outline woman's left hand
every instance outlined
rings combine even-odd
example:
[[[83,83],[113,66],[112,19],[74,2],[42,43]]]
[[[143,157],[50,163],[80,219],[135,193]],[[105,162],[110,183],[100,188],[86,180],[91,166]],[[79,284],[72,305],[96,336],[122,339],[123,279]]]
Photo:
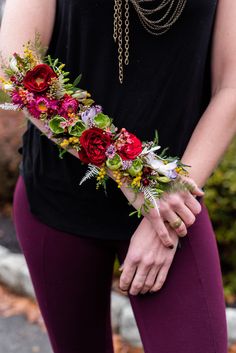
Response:
[[[128,251],[122,267],[122,273],[120,277],[120,290],[127,291],[132,295],[143,294],[149,291],[154,292],[160,290],[165,281],[176,251],[178,243],[178,235],[167,225],[170,236],[174,244],[174,248],[170,249],[165,247],[153,228],[151,222],[146,218],[143,219],[133,235],[131,239]]]

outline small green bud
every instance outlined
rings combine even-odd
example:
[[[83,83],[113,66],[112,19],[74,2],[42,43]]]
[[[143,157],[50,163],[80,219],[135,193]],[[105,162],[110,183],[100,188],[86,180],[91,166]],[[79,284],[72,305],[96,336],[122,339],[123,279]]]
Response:
[[[164,183],[168,183],[172,180],[171,179],[165,176],[161,177],[158,177],[156,178],[159,182]]]
[[[77,137],[80,137],[85,129],[86,129],[86,125],[84,124],[82,120],[78,120],[74,126],[69,126],[68,130],[69,134]]]
[[[106,164],[108,168],[112,170],[116,170],[120,168],[122,165],[122,161],[121,157],[117,154],[115,154],[115,156],[111,159],[107,159]]]
[[[102,113],[97,114],[94,118],[94,122],[95,124],[98,128],[105,129],[107,127],[109,127],[111,123],[111,119],[106,115]]]
[[[140,172],[142,171],[143,167],[143,163],[141,159],[137,158],[138,159],[134,160],[131,166],[128,170],[129,174],[134,177]]]
[[[63,117],[56,115],[58,116],[56,116],[49,122],[49,126],[52,132],[56,134],[59,134],[64,132],[64,128],[60,126],[61,121],[62,122],[66,122],[66,118],[65,120]]]

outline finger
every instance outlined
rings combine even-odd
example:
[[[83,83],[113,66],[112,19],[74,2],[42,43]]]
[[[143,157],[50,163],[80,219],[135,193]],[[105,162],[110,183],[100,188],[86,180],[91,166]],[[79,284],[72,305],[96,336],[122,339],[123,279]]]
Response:
[[[174,244],[164,223],[164,222],[160,216],[154,218],[153,216],[147,215],[146,217],[148,218],[157,234],[165,247],[172,249],[174,245]]]
[[[154,284],[152,288],[150,288],[150,292],[155,292],[161,289],[163,286],[166,280],[168,272],[169,271],[170,265],[165,265],[161,267],[160,271],[159,271]]]
[[[187,229],[185,224],[182,219],[180,219],[176,213],[169,208],[168,212],[164,212],[163,214],[163,218],[168,222],[171,227],[179,236],[183,236],[187,235]],[[181,221],[179,225],[180,226],[175,227],[171,226],[176,223],[177,223],[178,220],[182,220]]]
[[[185,196],[185,205],[189,208],[191,212],[195,215],[199,214],[201,211],[201,206],[200,202],[196,200],[196,199],[192,194],[188,192],[189,193],[185,193],[184,198]]]
[[[133,279],[137,268],[137,264],[131,262],[123,265],[123,271],[120,277],[120,279],[119,286],[122,291],[127,291],[129,288]]]
[[[143,294],[147,293],[153,286],[155,282],[156,278],[161,266],[156,266],[151,268],[147,276],[143,287],[140,293]]]
[[[151,266],[149,265],[140,264],[137,269],[137,270],[133,279],[130,287],[129,292],[132,295],[137,295],[142,289],[146,280],[147,276]]]
[[[188,177],[187,177],[183,179],[185,180],[184,181],[191,185],[192,187],[190,191],[193,195],[199,196],[203,196],[204,195],[204,191],[199,187],[198,186],[194,180]]]
[[[184,205],[184,206],[176,210],[177,215],[180,216],[186,227],[189,227],[195,222],[196,218],[194,214],[192,213],[188,207]],[[181,235],[180,233],[179,235]]]
[[[187,228],[195,222],[195,216],[185,204],[180,194],[173,194],[169,196],[169,198],[168,202],[172,210],[182,219],[186,226]]]

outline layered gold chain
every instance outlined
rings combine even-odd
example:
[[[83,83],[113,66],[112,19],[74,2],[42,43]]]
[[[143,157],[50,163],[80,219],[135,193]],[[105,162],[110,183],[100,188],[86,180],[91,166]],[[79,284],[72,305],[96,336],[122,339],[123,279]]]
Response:
[[[123,83],[124,75],[124,65],[129,65],[129,1],[133,4],[142,25],[150,34],[157,36],[167,32],[180,16],[186,4],[187,0],[162,0],[158,6],[155,5],[155,0],[114,0],[114,22],[113,35],[114,41],[118,43],[118,56],[119,78],[120,83]],[[142,6],[146,2],[152,2],[154,5],[154,9],[148,9]],[[158,17],[160,11],[163,12],[161,16],[154,20],[153,16],[157,15]]]

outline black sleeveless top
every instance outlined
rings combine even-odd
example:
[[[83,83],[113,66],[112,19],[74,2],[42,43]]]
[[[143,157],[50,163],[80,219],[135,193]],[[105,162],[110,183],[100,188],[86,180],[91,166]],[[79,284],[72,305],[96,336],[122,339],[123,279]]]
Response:
[[[155,128],[159,131],[160,144],[164,147],[169,146],[169,153],[181,157],[196,125],[210,100],[211,83],[210,76],[210,52],[214,20],[217,0],[187,0],[187,4],[181,16],[168,32],[159,36],[150,35],[142,26],[132,5],[130,7],[130,64],[125,67],[124,84],[120,84],[118,78],[117,47],[113,40],[113,0],[58,0],[54,30],[49,49],[50,54],[66,64],[72,78],[82,73],[81,87],[89,91],[97,104],[102,105],[105,113],[112,117],[116,126],[126,128],[143,140],[153,140]],[[23,137],[23,155],[21,169],[25,182],[31,211],[38,219],[52,227],[79,236],[112,239],[129,239],[141,220],[129,216],[132,208],[114,182],[108,181],[107,197],[103,190],[96,190],[96,180],[90,180],[79,187],[79,183],[87,168],[81,165],[80,161],[67,152],[62,160],[58,156],[58,148],[33,125],[28,122],[28,128]]]

